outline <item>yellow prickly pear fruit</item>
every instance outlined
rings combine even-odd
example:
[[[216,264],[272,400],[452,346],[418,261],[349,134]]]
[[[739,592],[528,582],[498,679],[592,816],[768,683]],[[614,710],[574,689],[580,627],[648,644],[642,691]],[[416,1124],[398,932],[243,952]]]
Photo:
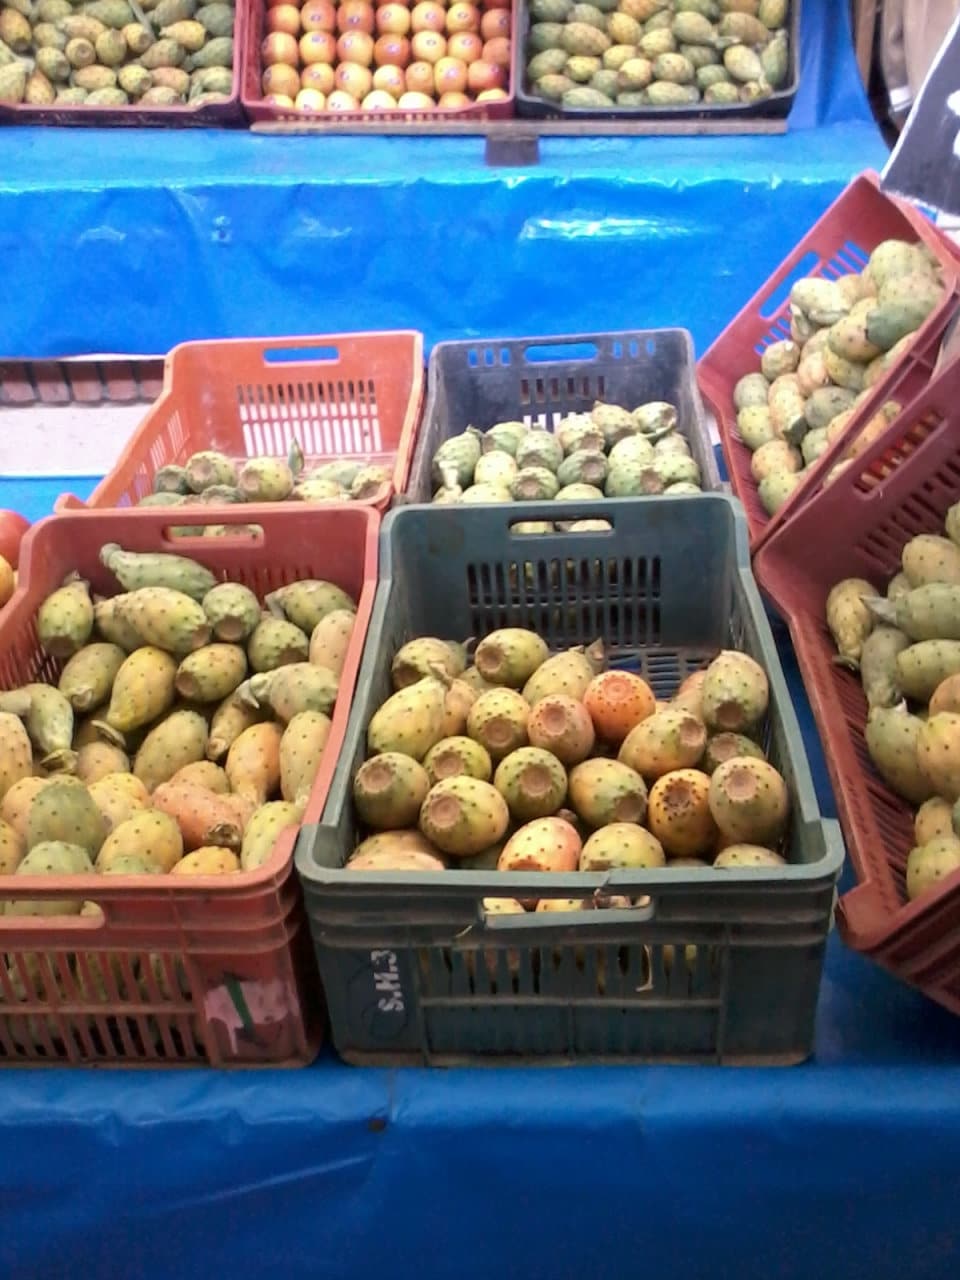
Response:
[[[280,767],[281,793],[284,800],[305,807],[322,759],[332,726],[329,717],[317,711],[302,711],[293,716],[286,725],[280,744]]]
[[[98,723],[108,738],[115,739],[155,720],[171,707],[175,694],[176,660],[161,648],[148,645],[136,650],[121,665],[114,682],[109,706],[102,721]]]
[[[191,596],[177,590],[160,586],[139,588],[119,597],[117,607],[120,614],[140,636],[142,643],[179,655],[185,655],[204,646],[210,639],[210,628],[203,609]]]
[[[308,653],[309,662],[327,669],[339,676],[342,672],[356,620],[356,614],[351,610],[334,610],[323,617],[316,625],[310,637]]]
[[[129,818],[117,825],[104,842],[97,857],[96,869],[101,872],[107,869],[118,859],[134,855],[149,859],[161,873],[172,871],[183,856],[183,840],[176,820],[168,814],[155,810],[146,810],[132,814]]]
[[[0,819],[13,828],[22,839],[26,839],[29,810],[36,795],[45,787],[51,784],[53,780],[43,777],[25,776],[8,788],[0,803]]]
[[[184,856],[172,869],[172,874],[183,876],[197,875],[204,876],[218,876],[240,871],[240,863],[236,854],[229,850],[218,846],[203,846]]]
[[[32,747],[29,736],[21,720],[13,714],[0,712],[0,800],[18,782],[31,776],[33,769]]]
[[[89,787],[106,776],[116,773],[121,773],[129,770],[130,764],[129,758],[123,750],[111,743],[99,741],[85,745],[78,751],[75,772],[77,778]]]
[[[263,805],[253,814],[244,832],[240,855],[240,867],[246,871],[253,870],[265,864],[271,856],[278,836],[289,827],[300,824],[301,811],[297,804],[285,801],[275,801]]]
[[[169,780],[182,766],[204,760],[207,744],[207,723],[203,716],[194,711],[183,710],[174,712],[149,732],[137,752],[132,771],[151,793],[160,784]]]
[[[183,697],[195,702],[220,702],[227,697],[242,683],[247,673],[247,659],[243,650],[238,644],[222,643],[213,643],[196,650],[184,657],[178,668],[175,681],[177,690]]]
[[[172,784],[184,783],[203,788],[221,796],[230,793],[230,784],[224,769],[210,760],[202,760],[182,766],[171,778]]]
[[[410,756],[397,752],[386,752],[375,756],[365,762],[356,773],[353,783],[354,806],[362,822],[373,828],[387,830],[403,828],[415,823],[431,783],[425,768]]]
[[[146,809],[149,803],[149,797],[146,789],[140,781],[129,774],[114,773],[103,777],[89,785],[89,791],[103,818],[108,832],[113,830],[137,812]],[[140,791],[134,791],[122,782],[123,778],[131,778]]]
[[[420,637],[402,646],[394,657],[391,668],[392,679],[395,690],[403,689],[439,672],[451,679],[459,677],[466,669],[466,655],[464,646],[434,637]]]
[[[0,876],[13,874],[25,855],[26,851],[26,844],[24,839],[14,827],[0,819]]]
[[[84,646],[69,659],[61,673],[57,686],[76,712],[87,712],[100,705],[109,698],[114,680],[126,656],[123,649],[111,643],[95,642]]]
[[[246,797],[258,805],[263,805],[280,787],[280,745],[284,731],[283,727],[274,722],[268,721],[249,727],[240,734],[230,747],[224,768],[233,792]]]
[[[370,752],[376,754],[387,751],[397,751],[421,761],[430,748],[443,737],[446,687],[440,680],[429,677],[394,693],[374,714],[368,727],[367,739]]]

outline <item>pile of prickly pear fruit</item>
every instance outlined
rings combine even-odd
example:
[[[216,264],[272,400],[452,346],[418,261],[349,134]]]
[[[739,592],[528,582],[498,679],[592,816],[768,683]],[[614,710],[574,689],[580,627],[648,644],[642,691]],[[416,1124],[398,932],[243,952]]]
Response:
[[[759,370],[739,379],[734,392],[738,437],[752,452],[751,470],[765,511],[772,516],[804,482],[805,473],[846,430],[866,397],[909,349],[919,328],[943,298],[943,284],[938,262],[924,246],[894,239],[883,242],[872,252],[865,270],[832,279],[817,275],[796,281],[790,292],[791,338],[770,343],[762,353]],[[899,413],[902,406],[891,399],[864,425],[826,477],[827,484],[876,440]]]
[[[246,585],[221,581],[205,566],[184,556],[130,552],[108,543],[99,556],[122,590],[116,595],[94,600],[85,580],[70,579],[41,603],[35,622],[40,647],[60,665],[57,684],[32,683],[0,693],[0,877],[28,875],[216,875],[257,868],[269,860],[280,831],[300,822],[330,731],[340,676],[355,622],[355,602],[340,587],[322,580],[299,580],[270,593],[263,604]],[[6,914],[55,914],[80,910],[81,903],[8,900]]]
[[[514,421],[496,423],[484,432],[471,427],[443,442],[431,461],[435,503],[493,503],[517,501],[578,501],[660,494],[676,495],[701,493],[701,472],[678,422],[678,411],[672,403],[648,402],[631,410],[615,405],[597,402],[590,413],[573,413],[560,419],[553,430]],[[578,529],[576,521],[559,523],[561,529]]]
[[[392,471],[385,466],[347,459],[326,462],[308,469],[300,447],[294,442],[286,458],[263,456],[237,462],[221,452],[206,450],[194,453],[182,464],[169,464],[161,468],[154,477],[154,492],[139,501],[141,506],[176,506],[293,501],[316,503],[372,499],[385,492],[392,479]],[[224,531],[222,526],[186,526],[177,530],[182,536],[215,536]],[[235,526],[229,526],[229,532],[236,532]]]
[[[790,811],[786,782],[765,757],[759,739],[765,723],[769,693],[766,673],[749,655],[727,650],[683,681],[671,701],[659,702],[649,684],[631,671],[607,668],[602,643],[551,653],[543,639],[528,629],[504,628],[481,639],[469,664],[467,647],[432,636],[411,640],[398,651],[391,666],[394,692],[373,715],[367,729],[368,758],[354,775],[353,798],[359,827],[365,835],[346,863],[348,870],[438,871],[448,868],[540,872],[596,871],[613,868],[780,866]],[[590,909],[594,901],[586,897],[573,901],[543,900],[537,910]]]
[[[888,584],[884,598],[867,579],[847,578],[833,586],[826,603],[826,622],[837,646],[837,663],[859,673],[867,703],[866,746],[876,771],[893,791],[917,808],[914,846],[907,857],[905,891],[910,901],[933,890],[943,878],[960,869],[960,506],[959,502],[947,512],[945,536],[923,534],[911,538],[903,547],[900,570]]]
[[[569,108],[608,110],[689,106],[700,103],[714,107],[757,101],[786,86],[789,73],[789,0],[630,0],[594,0],[590,3],[576,3],[572,0],[530,0],[533,22],[527,40],[527,79],[533,95]]]

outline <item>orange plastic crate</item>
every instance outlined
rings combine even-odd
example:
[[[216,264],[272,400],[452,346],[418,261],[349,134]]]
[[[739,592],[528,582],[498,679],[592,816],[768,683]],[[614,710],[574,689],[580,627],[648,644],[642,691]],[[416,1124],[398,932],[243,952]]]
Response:
[[[225,877],[0,877],[0,900],[68,898],[99,903],[103,916],[0,917],[0,1064],[295,1066],[311,1062],[320,1040],[321,998],[292,853],[297,830],[288,830],[262,868]],[[357,623],[342,674],[330,739],[303,819],[319,821],[345,732],[376,586],[379,514],[361,506],[252,505],[232,509],[234,521],[259,524],[262,537],[169,539],[165,533],[172,511],[154,508],[131,512],[75,512],[39,522],[24,541],[19,588],[0,616],[0,689],[57,676],[58,664],[41,652],[34,624],[37,605],[75,569],[101,594],[115,594],[117,582],[98,562],[99,547],[110,541],[132,550],[162,550],[192,555],[221,577],[245,583],[260,595],[302,577],[324,577],[350,592],[358,602]],[[192,523],[223,523],[223,511],[200,507],[191,511]]]
[[[835,464],[886,399],[897,399],[904,405],[927,384],[942,337],[958,305],[957,258],[946,238],[927,219],[906,203],[881,193],[878,175],[867,171],[853,181],[704,354],[696,367],[701,394],[714,413],[732,489],[745,508],[753,553],[817,492],[827,471]],[[738,437],[733,392],[742,375],[760,370],[760,356],[767,346],[790,336],[789,288],[796,280],[812,274],[833,278],[863,269],[874,247],[890,237],[923,242],[942,264],[945,286],[942,301],[917,332],[913,346],[875,386],[833,444],[807,472],[804,481],[772,517],[767,514],[760,501],[757,483],[751,472],[752,452]]]
[[[154,474],[166,464],[183,464],[192,453],[208,449],[220,451],[241,462],[257,456],[285,456],[292,442],[297,441],[310,467],[333,459],[352,458],[393,467],[393,481],[364,503],[384,512],[406,482],[419,426],[424,388],[423,335],[413,330],[320,336],[190,342],[175,347],[165,360],[163,392],[131,438],[113,469],[83,505],[69,495],[58,502],[58,509],[131,507],[152,491]]]

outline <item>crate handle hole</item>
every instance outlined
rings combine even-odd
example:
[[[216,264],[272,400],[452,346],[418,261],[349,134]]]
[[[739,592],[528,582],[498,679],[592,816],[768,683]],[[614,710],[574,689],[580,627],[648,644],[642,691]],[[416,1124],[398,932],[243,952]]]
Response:
[[[578,504],[568,504],[573,508],[570,512],[564,510],[565,522],[592,519],[603,520],[608,527],[573,531],[574,536],[608,535],[613,529],[612,513],[608,510],[604,511],[594,508],[583,508]],[[542,512],[532,513],[525,518],[511,520],[508,525],[511,536],[518,538],[538,537],[549,538],[556,536],[570,537],[569,533],[559,529],[530,531],[522,526],[540,520],[547,522],[551,516],[555,516],[555,511]]]
[[[791,289],[796,282],[814,272],[821,265],[822,260],[818,254],[811,250],[795,265],[785,278],[762,303],[760,310],[761,317],[765,320],[772,319],[787,303]]]
[[[598,359],[599,352],[596,344],[589,342],[569,342],[557,341],[547,344],[533,345],[525,348],[524,357],[528,363],[549,363],[574,360],[590,361]]]
[[[176,549],[181,549],[186,546],[195,547],[198,543],[210,548],[214,537],[217,545],[242,543],[247,544],[263,542],[265,538],[263,527],[257,524],[239,523],[234,527],[223,521],[211,523],[203,533],[195,533],[183,534],[178,532],[178,528],[189,527],[170,525],[163,530],[163,538]],[[214,534],[209,533],[210,528],[223,530]]]
[[[315,361],[337,362],[340,358],[340,352],[338,347],[323,345],[307,345],[283,347],[264,350],[264,363],[269,364],[300,363]]]

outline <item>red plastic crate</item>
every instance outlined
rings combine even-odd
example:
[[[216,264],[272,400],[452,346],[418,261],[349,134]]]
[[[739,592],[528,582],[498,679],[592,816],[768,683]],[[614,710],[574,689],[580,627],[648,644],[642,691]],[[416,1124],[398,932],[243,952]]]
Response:
[[[701,392],[714,413],[732,487],[745,509],[754,552],[817,492],[827,471],[843,454],[884,401],[897,398],[904,405],[927,384],[944,332],[958,304],[957,259],[947,240],[932,223],[906,203],[881,193],[877,174],[870,172],[857,176],[700,359],[696,370]],[[796,280],[812,274],[833,278],[863,269],[874,247],[890,237],[924,242],[941,262],[946,286],[942,302],[922,325],[909,352],[877,383],[839,437],[807,473],[803,482],[774,516],[768,516],[760,501],[757,484],[751,473],[751,452],[737,434],[733,391],[741,376],[759,370],[761,352],[769,345],[790,336],[789,289]]]
[[[363,503],[383,512],[406,483],[419,427],[424,386],[423,336],[415,330],[322,336],[192,342],[176,346],[165,359],[163,391],[129,441],[113,469],[84,503],[68,495],[58,502],[57,509],[130,507],[152,491],[154,474],[167,463],[182,464],[194,452],[207,449],[220,450],[240,462],[263,455],[285,456],[291,443],[297,440],[310,466],[332,459],[356,458],[393,467],[393,481]]]
[[[70,898],[99,903],[104,916],[0,917],[0,1065],[32,1064],[294,1066],[311,1062],[319,1044],[321,1002],[304,911],[292,858],[296,830],[283,834],[271,858],[261,868],[224,877],[140,876],[0,877],[0,899]],[[39,602],[75,569],[101,594],[115,594],[117,582],[98,562],[99,548],[109,541],[133,550],[168,550],[196,557],[220,577],[245,583],[260,595],[302,577],[326,577],[351,593],[358,602],[357,622],[342,675],[329,741],[303,820],[319,820],[343,741],[376,586],[379,514],[360,505],[293,508],[250,504],[232,519],[260,525],[261,537],[170,539],[164,534],[172,512],[155,508],[125,513],[69,513],[39,522],[24,541],[19,588],[0,618],[0,689],[55,676],[59,666],[39,646],[33,621]],[[224,522],[212,508],[197,508],[190,520],[199,524]],[[91,964],[105,973],[103,989],[90,990]],[[149,957],[160,956],[158,976]]]
[[[844,578],[858,575],[874,583],[881,594],[899,568],[902,546],[917,533],[942,533],[945,513],[960,497],[960,362],[953,362],[917,397],[874,445],[768,540],[753,562],[760,585],[788,621],[804,682],[820,733],[848,849],[859,883],[838,902],[838,923],[845,941],[955,1013],[960,1013],[960,872],[945,879],[937,889],[910,904],[905,895],[905,864],[913,839],[914,808],[888,789],[871,765],[864,738],[867,707],[858,677],[834,665],[835,647],[825,625],[825,601],[831,585]]]
[[[261,83],[263,70],[261,44],[265,34],[266,0],[249,0],[250,5],[241,72],[241,101],[248,120],[254,123],[288,122],[322,129],[324,125],[360,125],[373,134],[382,131],[384,125],[428,123],[439,126],[446,122],[509,120],[515,116],[515,90],[512,80],[512,67],[508,67],[507,98],[500,101],[473,104],[463,108],[436,108],[432,110],[377,112],[366,111],[346,112],[317,112],[285,108],[264,101]],[[516,0],[509,0],[512,16],[511,32],[516,33],[518,18]]]

